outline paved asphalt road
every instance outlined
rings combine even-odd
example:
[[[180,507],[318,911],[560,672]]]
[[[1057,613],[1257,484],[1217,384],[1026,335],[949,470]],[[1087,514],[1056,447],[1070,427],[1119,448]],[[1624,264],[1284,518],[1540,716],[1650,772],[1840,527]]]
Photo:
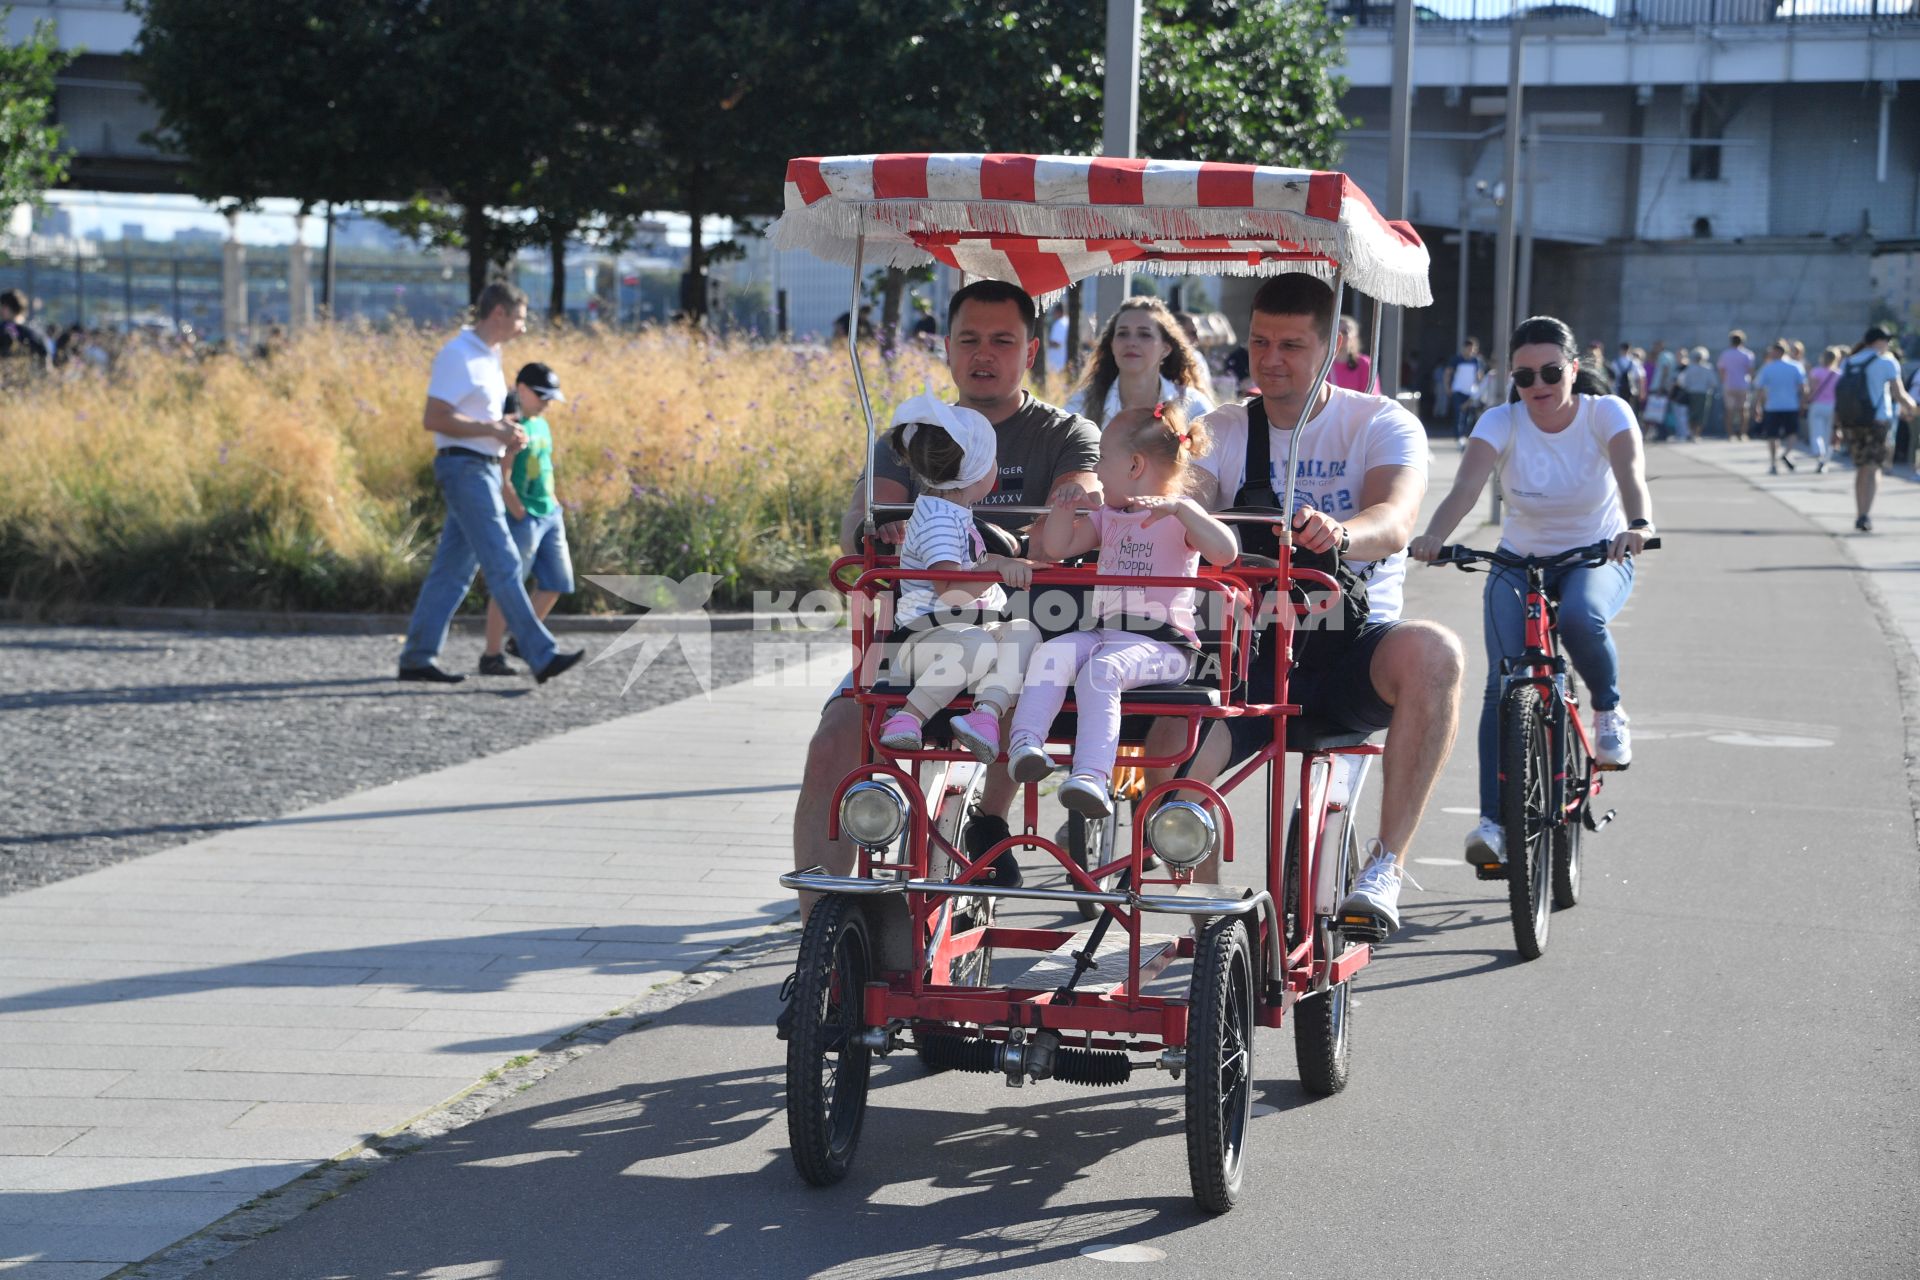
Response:
[[[984,1076],[930,1078],[905,1054],[878,1069],[860,1157],[848,1181],[824,1192],[801,1185],[786,1156],[781,1053],[766,1026],[790,954],[782,950],[200,1274],[223,1278],[400,1277],[1082,1275],[1165,1254],[1150,1275],[1479,1277],[1911,1277],[1920,1246],[1915,829],[1904,766],[1907,732],[1892,653],[1836,545],[1771,499],[1669,447],[1653,461],[1666,550],[1648,558],[1622,627],[1638,763],[1606,791],[1621,818],[1592,842],[1584,901],[1557,918],[1546,958],[1516,962],[1504,901],[1457,860],[1475,775],[1469,740],[1454,754],[1419,846],[1405,928],[1358,980],[1355,1080],[1342,1096],[1312,1101],[1298,1087],[1289,1032],[1262,1032],[1256,1048],[1261,1097],[1248,1200],[1224,1219],[1199,1216],[1188,1199],[1180,1086],[1151,1071],[1110,1092],[1048,1083],[1016,1092]],[[1478,578],[1418,570],[1409,611],[1446,620],[1478,643]]]

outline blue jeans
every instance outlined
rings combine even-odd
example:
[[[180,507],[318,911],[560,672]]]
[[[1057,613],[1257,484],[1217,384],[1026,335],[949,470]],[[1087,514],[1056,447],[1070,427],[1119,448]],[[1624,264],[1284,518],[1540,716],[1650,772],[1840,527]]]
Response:
[[[484,577],[490,595],[498,604],[524,659],[535,672],[543,670],[556,654],[555,640],[535,614],[522,581],[522,560],[508,526],[502,495],[502,475],[497,461],[474,454],[459,453],[436,456],[433,470],[447,504],[447,518],[436,553],[414,608],[399,665],[404,668],[424,666],[434,661],[443,647],[451,620],[470,588],[477,568]]]
[[[1449,412],[1452,419],[1454,437],[1457,442],[1468,433],[1469,425],[1466,419],[1466,410],[1472,396],[1456,390],[1451,392]]]
[[[573,592],[575,585],[562,511],[557,508],[549,515],[529,515],[522,519],[509,518],[509,528],[524,566],[523,572],[531,572],[536,589],[564,594]]]
[[[1634,576],[1631,558],[1622,564],[1609,563],[1595,568],[1563,568],[1546,574],[1548,592],[1559,596],[1558,623],[1559,647],[1589,688],[1594,710],[1613,710],[1620,704],[1618,653],[1607,625],[1629,599]],[[1506,678],[1501,669],[1502,660],[1519,657],[1524,651],[1526,575],[1517,569],[1494,567],[1489,574],[1483,601],[1483,624],[1488,670],[1478,736],[1480,815],[1499,821],[1499,704]]]

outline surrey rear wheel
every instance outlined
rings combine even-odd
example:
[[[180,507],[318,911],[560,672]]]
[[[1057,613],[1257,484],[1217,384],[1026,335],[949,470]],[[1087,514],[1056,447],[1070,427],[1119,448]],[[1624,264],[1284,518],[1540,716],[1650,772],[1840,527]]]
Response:
[[[1340,1092],[1348,1084],[1350,1061],[1351,978],[1319,993],[1305,996],[1293,1008],[1296,1056],[1302,1087],[1310,1094],[1328,1096]],[[1340,814],[1340,834],[1335,847],[1322,840],[1322,856],[1335,858],[1333,903],[1344,902],[1357,875],[1358,849],[1350,813]],[[1315,932],[1318,956],[1329,961],[1343,953],[1349,945],[1341,931],[1333,928],[1331,918],[1310,912],[1305,921]],[[1297,896],[1297,875],[1290,868],[1286,876],[1290,896]],[[1296,851],[1292,834],[1287,847],[1290,855]]]
[[[1085,871],[1096,868],[1112,860],[1119,845],[1120,815],[1125,801],[1112,799],[1112,811],[1104,820],[1069,812],[1065,826],[1067,849],[1075,864]],[[1103,909],[1098,903],[1076,902],[1079,913],[1084,920],[1094,920],[1102,914]],[[1118,879],[1118,873],[1095,878],[1100,891],[1111,891]]]
[[[802,1177],[815,1186],[831,1185],[846,1176],[858,1142],[866,1108],[871,1062],[870,1050],[856,1040],[862,1028],[861,1001],[872,968],[870,940],[865,915],[855,898],[829,893],[815,904],[802,934],[793,999],[795,1023],[787,1054],[787,1116],[792,1156]]]
[[[1246,1143],[1252,1111],[1252,1073],[1255,963],[1246,928],[1241,919],[1228,917],[1211,922],[1197,939],[1191,992],[1186,1091],[1186,1132],[1191,1182],[1197,1205],[1209,1214],[1231,1210],[1242,1189]]]
[[[1504,828],[1510,904],[1516,946],[1523,959],[1536,959],[1545,951],[1551,918],[1551,885],[1553,866],[1552,770],[1548,753],[1548,712],[1537,685],[1517,684],[1506,690],[1501,703],[1500,728],[1501,815]]]

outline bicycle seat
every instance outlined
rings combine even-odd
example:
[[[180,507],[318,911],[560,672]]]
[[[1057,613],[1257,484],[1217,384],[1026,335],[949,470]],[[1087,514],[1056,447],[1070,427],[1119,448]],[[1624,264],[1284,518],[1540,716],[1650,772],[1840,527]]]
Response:
[[[1296,716],[1288,720],[1286,738],[1288,751],[1304,753],[1335,750],[1366,745],[1375,738],[1377,731],[1350,729],[1308,716]]]

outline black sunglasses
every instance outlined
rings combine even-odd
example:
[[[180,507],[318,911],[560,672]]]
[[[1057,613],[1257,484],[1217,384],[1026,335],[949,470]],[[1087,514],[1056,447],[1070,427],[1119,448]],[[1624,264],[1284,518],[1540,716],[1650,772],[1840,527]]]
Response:
[[[1556,362],[1541,366],[1537,372],[1539,379],[1549,386],[1561,384],[1567,367],[1564,363]],[[1514,385],[1523,390],[1531,387],[1535,383],[1536,371],[1526,366],[1512,370],[1511,376]]]

